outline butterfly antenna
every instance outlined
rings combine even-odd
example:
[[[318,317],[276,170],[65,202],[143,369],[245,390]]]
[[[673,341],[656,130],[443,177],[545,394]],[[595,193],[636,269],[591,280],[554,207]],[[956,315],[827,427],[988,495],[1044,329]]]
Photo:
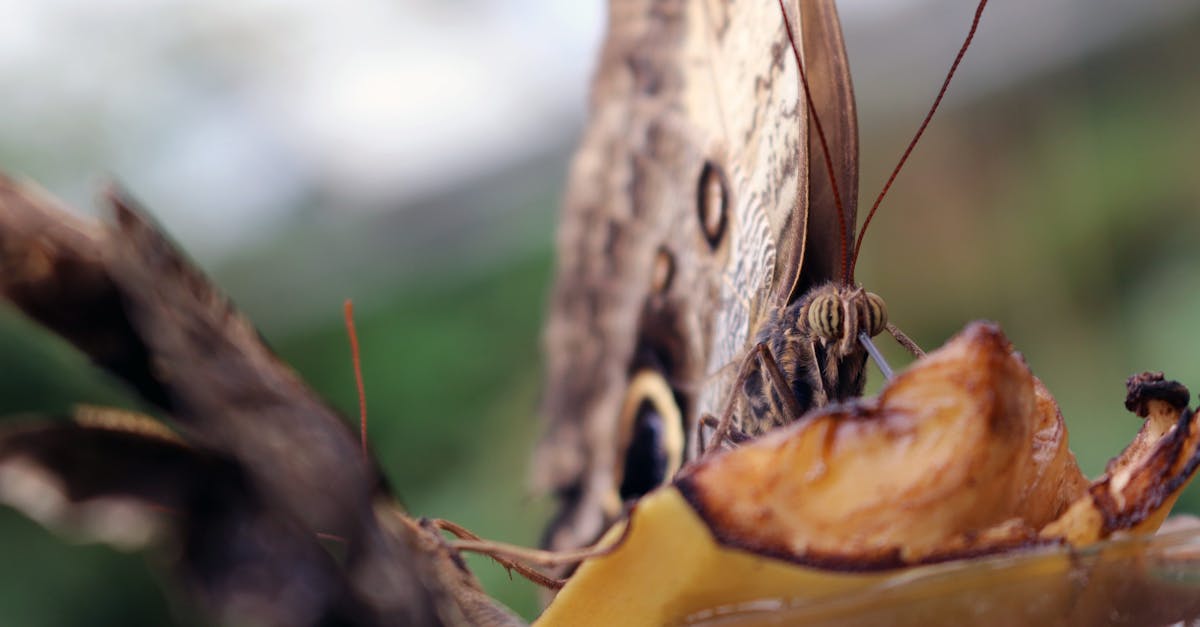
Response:
[[[783,17],[784,24],[798,69],[807,108],[817,133],[827,174],[831,182],[834,203],[837,211],[840,233],[840,263],[843,280],[848,285],[851,281],[853,264],[847,265],[847,231],[845,212],[840,196],[838,182],[835,175],[831,156],[824,131],[821,125],[811,94],[803,61],[795,39],[794,32],[783,0],[779,0],[779,4]]]
[[[358,395],[360,419],[360,432],[361,448],[364,458],[368,458],[367,429],[367,414],[365,390],[362,374],[359,343],[353,316],[353,305],[351,299],[346,299],[344,303],[344,310],[345,324],[349,340]]]
[[[866,231],[877,210],[911,153],[922,136],[942,101],[947,89],[975,35],[984,9],[987,4],[988,0],[980,0],[976,10],[968,33],[955,58],[940,88],[934,101],[915,134],[907,146],[902,155],[870,209],[858,235],[851,264],[851,274],[856,265]]]

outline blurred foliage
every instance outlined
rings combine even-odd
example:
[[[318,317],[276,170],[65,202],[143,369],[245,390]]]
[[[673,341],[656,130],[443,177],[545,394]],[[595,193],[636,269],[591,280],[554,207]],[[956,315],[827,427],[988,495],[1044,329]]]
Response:
[[[1192,80],[1197,49],[1194,23],[1089,60],[1071,69],[940,115],[866,237],[859,279],[889,300],[891,318],[926,347],[937,346],[972,317],[997,319],[1061,403],[1083,469],[1094,474],[1131,438],[1139,423],[1121,407],[1124,376],[1156,368],[1200,391],[1200,361],[1195,358],[1193,321],[1200,306],[1200,210],[1200,182],[1192,174],[1195,149],[1200,145],[1200,82]],[[536,252],[468,271],[433,273],[378,294],[358,313],[373,448],[405,504],[416,514],[451,518],[490,538],[533,545],[550,508],[524,488],[531,445],[537,433],[538,335],[551,269],[550,224],[538,222],[527,236],[543,243]],[[4,561],[0,566],[0,623],[22,625],[187,623],[161,596],[153,558],[67,544],[6,508],[0,514]],[[75,402],[135,405],[134,401],[64,344],[0,309],[0,413],[64,413]],[[347,417],[357,415],[354,382],[338,302],[328,302],[321,323],[283,332],[264,328],[268,341]],[[863,135],[864,212],[911,130],[907,123]],[[535,590],[483,560],[472,560],[491,591],[527,616],[536,612]],[[1200,513],[1200,492],[1193,486],[1176,510]],[[889,356],[902,365],[907,359],[890,345]],[[345,276],[346,294],[353,294],[354,276]]]
[[[859,279],[888,298],[892,318],[925,344],[937,345],[969,318],[997,319],[1059,401],[1070,428],[1072,446],[1086,471],[1094,474],[1133,434],[1139,423],[1121,410],[1125,377],[1144,370],[1160,370],[1198,390],[1200,369],[1190,338],[1194,308],[1200,303],[1200,251],[1193,244],[1200,232],[1200,189],[1188,156],[1200,143],[1200,121],[1193,112],[1200,97],[1200,82],[1177,80],[1193,72],[1187,60],[1195,55],[1195,22],[1093,58],[1073,68],[953,111],[936,120],[867,235]],[[869,151],[877,145],[903,146],[905,130],[891,130],[865,149],[863,180],[868,191],[894,163],[894,156]],[[1192,512],[1200,508],[1196,489],[1182,503]]]

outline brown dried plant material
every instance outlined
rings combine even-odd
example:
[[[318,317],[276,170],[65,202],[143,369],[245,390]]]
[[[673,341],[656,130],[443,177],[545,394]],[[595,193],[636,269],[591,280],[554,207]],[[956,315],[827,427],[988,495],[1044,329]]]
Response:
[[[1186,405],[1186,390],[1153,374],[1131,379],[1129,406],[1148,418],[1133,444],[1110,463],[1104,476],[1088,485],[1067,447],[1066,431],[1055,403],[995,326],[978,322],[891,382],[878,397],[827,408],[737,449],[705,459],[687,469],[673,485],[655,492],[639,503],[613,552],[583,564],[545,613],[542,624],[658,624],[676,622],[721,607],[778,597],[805,604],[884,582],[901,568],[1067,545],[1080,548],[1121,532],[1153,533],[1200,462],[1200,431]]]
[[[33,185],[0,176],[0,295],[36,322],[63,337],[173,421],[178,438],[150,419],[101,410],[85,411],[76,424],[7,425],[0,433],[0,498],[49,526],[70,528],[101,540],[133,547],[165,536],[173,543],[176,573],[188,592],[220,623],[263,625],[349,624],[492,625],[517,623],[516,617],[484,595],[460,559],[441,548],[437,532],[394,524],[400,512],[373,459],[361,451],[355,432],[263,343],[256,329],[125,196],[111,189],[105,198],[113,220],[106,224],[74,216]],[[328,551],[318,538],[335,538],[340,550]]]
[[[979,324],[899,378],[875,400],[852,404],[810,417],[793,428],[780,430],[734,454],[703,460],[676,484],[724,543],[817,566],[853,570],[888,568],[934,559],[948,547],[961,545],[964,534],[975,534],[1018,516],[1029,537],[1083,493],[1086,482],[1067,450],[1061,418],[1050,404],[1037,402],[1035,380],[996,328]],[[1039,426],[1058,438],[1047,443],[1053,455],[1034,455],[1034,434]],[[1045,476],[1046,465],[1068,470],[1060,482],[1029,482],[1032,477]]]
[[[1162,373],[1147,373],[1130,378],[1126,407],[1145,419],[1145,423],[1131,444],[1116,458],[1109,461],[1104,472],[1063,516],[1042,530],[1043,537],[1060,537],[1075,545],[1088,544],[1102,539],[1117,531],[1153,532],[1161,525],[1200,461],[1193,451],[1200,436],[1200,426],[1186,407],[1189,397],[1187,389],[1179,383],[1165,380]]]

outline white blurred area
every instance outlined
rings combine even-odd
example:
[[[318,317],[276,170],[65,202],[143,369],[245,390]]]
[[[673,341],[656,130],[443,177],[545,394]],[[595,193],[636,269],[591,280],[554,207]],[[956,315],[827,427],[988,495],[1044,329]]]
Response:
[[[581,121],[587,78],[603,19],[601,3],[404,1],[358,0],[343,2],[240,0],[189,2],[166,0],[49,0],[36,2],[4,0],[0,10],[0,167],[35,178],[76,206],[88,207],[99,179],[109,174],[134,190],[177,235],[204,258],[259,237],[280,219],[320,199],[319,211],[336,212],[401,208],[408,201],[440,192],[567,144]]]
[[[418,232],[426,217],[417,210],[422,201],[532,163],[557,178],[584,117],[587,85],[603,26],[604,2],[511,0],[355,0],[337,3],[308,0],[108,0],[0,0],[0,168],[36,179],[76,207],[89,208],[99,181],[109,175],[131,188],[193,253],[212,260],[273,233],[286,217],[411,211],[405,223]],[[1029,72],[1042,71],[1125,35],[1151,28],[1197,6],[1189,0],[995,0],[952,98],[968,98]],[[925,106],[965,32],[974,3],[962,0],[845,0],[841,4],[865,125],[884,115],[912,115]]]

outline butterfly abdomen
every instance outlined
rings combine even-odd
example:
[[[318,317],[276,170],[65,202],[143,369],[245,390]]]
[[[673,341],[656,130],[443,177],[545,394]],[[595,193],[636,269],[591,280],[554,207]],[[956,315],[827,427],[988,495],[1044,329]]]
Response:
[[[807,325],[803,324],[803,305],[798,303],[791,306],[774,310],[768,315],[755,337],[755,345],[762,344],[766,346],[778,365],[800,412],[804,412],[817,405],[815,390],[808,374],[813,368],[811,351],[806,346],[810,341]],[[789,413],[777,387],[773,385],[761,366],[751,373],[743,388],[747,402],[747,415],[741,420],[740,429],[747,435],[757,435],[789,421]]]

